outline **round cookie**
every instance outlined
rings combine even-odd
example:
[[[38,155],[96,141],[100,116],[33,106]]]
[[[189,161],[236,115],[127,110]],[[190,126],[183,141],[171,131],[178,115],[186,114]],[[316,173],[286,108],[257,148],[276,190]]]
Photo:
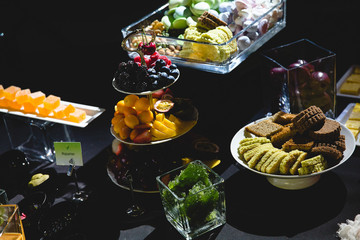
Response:
[[[308,134],[312,139],[323,142],[332,142],[336,140],[340,135],[341,127],[339,123],[337,121],[329,119],[325,119],[325,121],[321,128],[317,130],[309,130]]]
[[[310,107],[302,111],[293,118],[292,121],[293,123],[295,128],[301,133],[305,132],[307,130],[312,129],[316,127],[321,127],[324,122],[326,118],[326,117],[320,108],[316,106],[310,106]]]
[[[321,154],[328,162],[330,166],[336,165],[342,158],[343,156],[342,152],[335,148],[331,146],[316,146],[311,149],[311,155],[317,155]]]

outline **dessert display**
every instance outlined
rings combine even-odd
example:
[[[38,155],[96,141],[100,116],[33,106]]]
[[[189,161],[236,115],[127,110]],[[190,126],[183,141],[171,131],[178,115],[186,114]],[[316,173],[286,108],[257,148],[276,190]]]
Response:
[[[219,0],[211,1],[175,1],[171,0],[167,4],[136,22],[123,29],[122,32],[124,37],[128,35],[136,29],[143,28],[148,38],[152,33],[157,35],[155,43],[158,52],[169,57],[175,63],[208,71],[222,73],[226,73],[230,71],[242,61],[240,57],[245,50],[250,53],[254,51],[278,32],[285,27],[285,1],[264,1],[250,0],[228,1]],[[144,42],[143,36],[138,35],[131,38],[126,44],[133,48],[138,46],[140,42]],[[129,57],[136,58],[136,54],[129,52]],[[219,68],[211,68],[210,65],[215,65]],[[235,66],[229,66],[235,62]],[[191,64],[186,63],[190,60]],[[225,29],[225,33],[221,32]]]
[[[239,142],[238,153],[240,159],[246,163],[248,167],[264,173],[288,175],[304,175],[322,171],[339,163],[343,157],[343,154],[346,148],[345,143],[345,136],[341,134],[341,126],[337,121],[326,118],[320,107],[311,106],[297,114],[291,114],[280,111],[271,117],[249,125],[244,130],[254,135],[254,137],[244,138]]]
[[[76,123],[80,123],[85,120],[87,115],[85,110],[76,107],[72,104],[66,104],[62,101],[60,97],[52,95],[46,96],[42,91],[31,92],[30,89],[22,89],[19,87],[12,85],[4,89],[4,87],[0,84],[0,108],[9,109],[7,110],[21,112],[29,114],[34,114],[40,117],[46,117],[73,122]]]
[[[126,96],[114,105],[114,115],[111,120],[111,126],[110,130],[115,139],[113,143],[114,158],[109,161],[107,168],[109,176],[116,185],[126,188],[129,184],[128,177],[131,176],[133,186],[136,191],[147,192],[157,192],[155,177],[171,168],[181,165],[182,161],[176,161],[173,157],[165,158],[164,150],[151,145],[167,142],[183,135],[194,127],[198,119],[198,112],[191,100],[177,97],[173,94],[169,87],[176,82],[180,75],[179,69],[166,56],[162,55],[156,50],[154,42],[157,36],[153,33],[151,40],[145,36],[142,30],[136,30],[135,33],[142,33],[142,41],[135,47],[129,47],[125,44],[132,34],[126,37],[121,44],[124,50],[135,52],[139,55],[135,59],[120,63],[112,82],[114,88]]]

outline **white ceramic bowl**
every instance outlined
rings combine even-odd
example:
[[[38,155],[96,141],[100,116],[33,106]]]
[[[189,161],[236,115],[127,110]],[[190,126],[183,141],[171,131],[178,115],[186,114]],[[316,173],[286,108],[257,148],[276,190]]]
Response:
[[[317,182],[320,178],[321,174],[332,170],[344,163],[351,156],[355,149],[355,139],[353,135],[348,128],[344,125],[340,123],[342,129],[341,134],[345,136],[346,148],[343,154],[343,159],[337,164],[320,172],[315,173],[306,175],[290,175],[270,174],[261,172],[251,168],[244,162],[239,158],[238,151],[239,143],[242,139],[253,136],[245,130],[246,125],[238,131],[234,136],[231,142],[230,147],[231,154],[238,163],[245,168],[258,174],[266,176],[267,180],[273,185],[279,188],[291,190],[303,189],[311,186]],[[264,120],[264,118],[249,124],[248,125]]]

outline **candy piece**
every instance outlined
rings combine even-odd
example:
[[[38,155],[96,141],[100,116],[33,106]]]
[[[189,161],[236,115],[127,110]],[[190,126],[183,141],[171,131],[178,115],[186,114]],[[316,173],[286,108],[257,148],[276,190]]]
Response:
[[[19,91],[15,94],[15,99],[17,103],[22,105],[24,102],[28,101],[29,96],[31,93],[32,92],[28,89],[24,89]]]
[[[68,107],[64,105],[60,105],[60,106],[56,108],[53,110],[54,116],[54,118],[60,119],[64,119],[66,117],[65,114],[65,108]]]
[[[75,111],[69,114],[68,120],[72,122],[80,123],[81,122],[86,119],[86,112],[83,110],[79,109],[75,109]]]
[[[237,43],[240,50],[244,50],[250,46],[251,44],[251,39],[250,41],[249,37],[245,36],[241,36],[240,38],[239,36]]]
[[[37,106],[34,106],[32,103],[28,102],[24,102],[23,107],[23,112],[28,113],[36,113]]]
[[[66,106],[64,110],[65,116],[68,117],[69,117],[69,114],[74,112],[76,110],[74,106],[70,104]]]
[[[60,97],[59,97],[52,95],[48,95],[50,96],[46,97],[44,101],[43,100],[44,107],[50,110],[50,111],[58,107],[59,105],[60,107]]]
[[[8,108],[15,110],[20,110],[22,106],[22,105],[17,102],[16,100],[11,100],[13,101],[8,100]]]
[[[59,119],[63,119],[69,117],[69,114],[75,111],[75,107],[72,105],[71,104],[67,105],[63,105],[59,104],[61,105],[53,110],[54,116],[55,118]]]
[[[12,85],[5,89],[3,93],[6,99],[11,101],[15,99],[15,96],[17,92],[21,90],[21,88],[17,87]]]
[[[32,105],[37,106],[41,104],[41,102],[42,104],[45,98],[45,94],[43,92],[39,91],[32,93],[29,95],[29,101]]]
[[[38,106],[37,108],[40,116],[45,116],[45,117],[49,116],[52,111],[52,110],[49,109],[45,107],[44,103],[43,103],[39,105]]]
[[[7,108],[8,104],[8,100],[4,97],[0,97],[0,107],[3,108]]]

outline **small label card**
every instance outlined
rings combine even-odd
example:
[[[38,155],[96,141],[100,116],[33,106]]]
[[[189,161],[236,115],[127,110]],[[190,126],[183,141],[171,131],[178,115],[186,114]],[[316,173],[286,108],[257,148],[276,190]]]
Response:
[[[56,159],[56,164],[59,165],[72,165],[73,162],[76,166],[83,166],[82,152],[81,147],[81,143],[79,142],[54,142],[54,146]]]

